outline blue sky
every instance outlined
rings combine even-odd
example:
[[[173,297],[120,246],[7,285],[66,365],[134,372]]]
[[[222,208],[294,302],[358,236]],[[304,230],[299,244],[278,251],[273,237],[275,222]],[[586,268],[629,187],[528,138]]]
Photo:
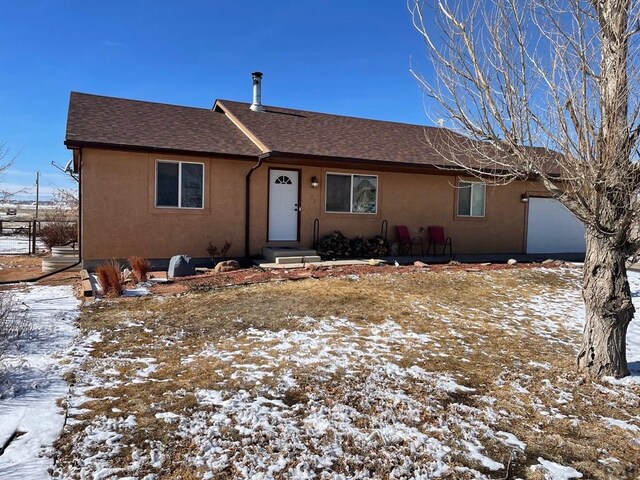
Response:
[[[14,167],[3,177],[4,188],[33,185],[36,170],[41,170],[43,193],[72,184],[51,165],[51,160],[64,165],[72,155],[63,145],[69,92],[75,91],[209,108],[216,98],[251,101],[251,71],[264,71],[263,104],[413,123],[427,123],[421,92],[409,72],[410,62],[427,67],[420,36],[413,30],[404,0],[366,1],[360,0],[274,1],[126,1],[88,2],[84,0],[0,0],[1,16],[0,45],[0,142],[7,142],[11,155],[20,152]]]

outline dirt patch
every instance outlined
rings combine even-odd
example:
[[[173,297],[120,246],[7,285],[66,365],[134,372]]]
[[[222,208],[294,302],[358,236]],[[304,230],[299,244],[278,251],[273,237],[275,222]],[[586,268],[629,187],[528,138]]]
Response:
[[[4,255],[0,257],[0,281],[19,281],[36,277],[42,274],[42,257],[34,255],[33,256],[13,255]]]
[[[2,255],[0,258],[0,282],[7,282],[18,283],[34,279],[43,275],[42,268],[42,255]],[[79,272],[67,271],[56,274],[50,276],[37,282],[40,285],[65,285],[74,284],[79,278]],[[0,288],[14,288],[10,286],[0,286]]]

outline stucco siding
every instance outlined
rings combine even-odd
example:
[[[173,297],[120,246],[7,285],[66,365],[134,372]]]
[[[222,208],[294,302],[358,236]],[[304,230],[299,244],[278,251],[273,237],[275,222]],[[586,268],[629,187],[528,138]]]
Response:
[[[166,258],[178,254],[186,254],[196,257],[208,257],[206,250],[209,240],[220,249],[226,240],[232,243],[231,256],[241,256],[244,251],[244,178],[252,163],[206,158],[143,154],[91,149],[83,149],[81,170],[82,220],[81,235],[83,260],[91,260],[113,258],[125,258],[132,255],[139,255],[148,258]],[[158,159],[204,163],[204,209],[155,208],[155,164]]]
[[[207,257],[206,247],[210,241],[220,249],[226,240],[233,244],[229,256],[243,256],[245,251],[245,176],[255,162],[246,161],[122,152],[84,148],[82,154],[81,176],[82,218],[81,236],[83,261],[139,255],[148,258],[165,258],[184,253],[196,258]],[[540,185],[529,182],[515,182],[506,186],[486,187],[486,215],[481,218],[461,218],[456,216],[456,186],[458,179],[456,175],[409,173],[364,169],[326,167],[304,165],[292,161],[285,163],[266,162],[253,173],[251,181],[250,255],[256,255],[269,243],[267,237],[269,168],[297,169],[300,173],[300,246],[312,246],[314,219],[319,219],[321,237],[338,229],[350,237],[358,235],[369,237],[379,234],[382,221],[387,219],[389,240],[395,240],[395,225],[407,225],[415,234],[424,236],[426,248],[426,226],[441,225],[453,240],[454,253],[520,253],[524,251],[526,204],[520,200],[523,193],[541,191]],[[172,160],[204,163],[204,208],[198,209],[156,208],[155,203],[155,166],[157,160]],[[359,173],[378,176],[378,207],[376,214],[338,214],[325,212],[326,176],[327,172],[346,173]],[[313,175],[321,181],[318,188],[310,187]]]

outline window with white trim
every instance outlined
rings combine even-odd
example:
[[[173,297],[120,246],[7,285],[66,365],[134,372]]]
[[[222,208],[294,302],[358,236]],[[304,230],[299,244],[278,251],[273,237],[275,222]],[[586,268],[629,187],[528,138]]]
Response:
[[[326,178],[325,205],[325,211],[329,213],[354,213],[373,214],[377,213],[377,189],[378,177],[371,175],[349,174],[327,173]]]
[[[484,183],[478,182],[459,181],[457,189],[458,198],[457,205],[457,215],[463,217],[485,217],[485,207],[486,187]]]
[[[162,161],[158,160],[156,163],[156,207],[190,208],[199,209],[203,208],[204,186],[204,164],[191,162],[167,161]]]

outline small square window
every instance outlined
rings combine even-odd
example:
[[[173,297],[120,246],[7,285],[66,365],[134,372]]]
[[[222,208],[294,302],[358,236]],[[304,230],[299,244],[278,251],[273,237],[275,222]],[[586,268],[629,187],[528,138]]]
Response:
[[[485,217],[485,206],[486,188],[485,183],[460,181],[457,188],[458,193],[457,208],[457,215],[465,217]]]
[[[191,208],[203,208],[204,172],[204,164],[187,162],[156,161],[156,207]]]

